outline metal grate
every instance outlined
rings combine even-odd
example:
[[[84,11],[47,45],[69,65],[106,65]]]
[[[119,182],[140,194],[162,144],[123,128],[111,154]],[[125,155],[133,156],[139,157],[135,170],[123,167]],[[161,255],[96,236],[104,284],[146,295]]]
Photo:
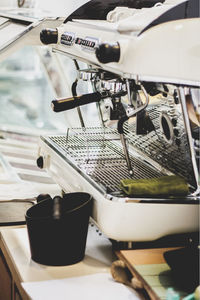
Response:
[[[113,140],[119,140],[119,137],[117,131],[103,128],[90,128],[82,129],[78,128],[72,130],[74,133],[67,136],[53,136],[49,137],[53,144],[55,143],[57,150],[61,149],[65,151],[67,159],[86,175],[110,193],[119,191],[120,180],[126,178],[133,178],[137,179],[142,178],[154,178],[163,175],[146,162],[130,154],[131,162],[134,169],[134,175],[131,177],[128,171],[124,155],[120,147],[113,142]]]

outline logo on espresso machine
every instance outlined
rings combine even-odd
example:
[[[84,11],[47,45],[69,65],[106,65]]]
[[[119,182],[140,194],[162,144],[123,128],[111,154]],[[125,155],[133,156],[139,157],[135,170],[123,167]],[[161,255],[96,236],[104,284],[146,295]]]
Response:
[[[77,37],[75,40],[75,44],[81,45],[82,49],[88,51],[86,50],[93,51],[94,51],[94,50],[98,44],[98,42],[99,42],[97,38],[92,37],[88,37],[82,38]]]
[[[75,33],[71,32],[64,32],[61,36],[61,41],[60,39],[61,44],[63,44],[67,46],[72,46],[74,43],[81,46],[83,50],[90,51],[94,51],[99,42],[100,41],[96,38],[92,37],[79,38],[81,37],[75,37]]]
[[[72,45],[75,39],[75,34],[72,32],[64,32],[61,36],[61,42],[60,40],[61,44],[63,44],[68,46],[72,46]]]

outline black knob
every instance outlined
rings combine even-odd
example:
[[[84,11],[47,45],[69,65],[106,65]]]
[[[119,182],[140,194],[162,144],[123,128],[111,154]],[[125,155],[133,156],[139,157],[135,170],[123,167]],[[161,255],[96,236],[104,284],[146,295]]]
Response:
[[[47,45],[48,44],[54,44],[58,42],[58,33],[57,29],[56,29],[46,28],[48,29],[43,29],[40,33],[40,39],[42,43]]]
[[[108,43],[101,43],[96,49],[96,56],[99,61],[99,62],[103,63],[118,62],[119,62],[120,58],[120,48],[119,43],[110,44]]]
[[[41,157],[38,157],[37,161],[35,162],[37,162],[37,166],[42,169],[44,166],[44,161],[43,156],[39,156]]]

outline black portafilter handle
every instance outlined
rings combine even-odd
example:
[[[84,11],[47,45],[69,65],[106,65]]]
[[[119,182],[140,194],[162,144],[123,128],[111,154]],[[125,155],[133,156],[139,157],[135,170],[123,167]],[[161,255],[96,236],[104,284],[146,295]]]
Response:
[[[47,28],[45,29],[43,29],[40,33],[40,39],[42,43],[46,45],[51,44],[56,44],[58,41],[58,33],[57,29]]]
[[[56,112],[61,112],[63,111],[72,109],[80,106],[94,102],[99,102],[100,100],[108,97],[108,93],[106,92],[95,92],[93,93],[85,94],[80,96],[76,96],[68,98],[64,98],[55,100],[52,101],[51,106],[53,111]]]

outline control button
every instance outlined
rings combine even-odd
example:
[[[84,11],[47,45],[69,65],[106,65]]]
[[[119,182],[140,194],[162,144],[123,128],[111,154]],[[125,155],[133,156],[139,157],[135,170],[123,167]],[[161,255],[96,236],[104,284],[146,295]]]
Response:
[[[108,43],[101,43],[96,49],[96,56],[99,61],[99,62],[103,63],[118,62],[119,62],[120,58],[120,48],[119,43],[110,44]]]
[[[43,29],[40,33],[40,39],[42,43],[47,45],[48,44],[56,44],[58,41],[58,33],[57,29],[53,29],[47,28],[48,29]]]

